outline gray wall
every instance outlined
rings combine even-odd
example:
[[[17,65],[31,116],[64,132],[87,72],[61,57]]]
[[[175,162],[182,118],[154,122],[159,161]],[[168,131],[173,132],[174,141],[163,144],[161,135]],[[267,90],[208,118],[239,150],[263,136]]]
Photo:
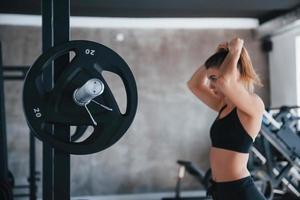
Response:
[[[137,81],[139,96],[139,106],[135,120],[125,136],[118,143],[106,150],[96,154],[84,156],[72,156],[71,174],[72,178],[72,195],[94,195],[114,193],[134,193],[164,191],[174,190],[177,170],[176,159],[192,160],[205,170],[209,167],[208,158],[209,142],[209,128],[216,114],[193,96],[186,87],[186,82],[197,68],[215,49],[218,43],[228,40],[237,35],[245,39],[245,44],[252,58],[255,68],[260,75],[265,86],[257,91],[267,106],[269,102],[269,87],[267,57],[260,49],[260,42],[254,39],[252,30],[197,30],[175,29],[102,29],[82,29],[76,28],[71,31],[71,39],[81,39],[92,40],[103,44],[111,48],[120,54],[130,66]],[[28,129],[24,118],[21,101],[22,89],[22,82],[6,82],[5,87],[9,156],[9,165],[19,183],[25,182],[28,174]],[[3,49],[3,60],[5,65],[31,65],[40,53],[41,45],[41,30],[36,27],[18,27],[0,26],[0,37]],[[200,184],[188,177],[182,186],[187,189],[198,189]],[[41,168],[41,145],[39,141],[37,150],[38,158],[38,167]],[[124,34],[124,41],[117,41],[116,37],[118,33]],[[115,92],[121,94],[121,89]]]

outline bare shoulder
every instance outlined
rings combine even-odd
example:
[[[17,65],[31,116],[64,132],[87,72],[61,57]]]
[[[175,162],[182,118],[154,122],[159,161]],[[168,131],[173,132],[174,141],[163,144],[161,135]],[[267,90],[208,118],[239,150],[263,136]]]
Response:
[[[255,115],[251,116],[238,109],[237,110],[239,119],[245,129],[250,136],[254,139],[257,135],[261,127],[261,123],[263,112],[265,108],[263,100],[257,95],[253,93],[254,97],[255,101],[254,101],[253,105],[248,105],[253,109],[255,109]]]
[[[260,116],[262,116],[263,113],[265,109],[265,106],[263,101],[260,96],[256,95],[258,94],[253,93],[252,95],[251,93],[251,104],[247,105],[255,112],[251,112],[253,113],[252,115],[254,116],[251,116],[248,114],[239,109],[238,109],[241,114],[248,118],[256,118]]]
[[[265,109],[265,106],[263,100],[262,101],[261,97],[254,93],[253,95],[255,100],[254,103],[254,109],[256,109],[258,115],[262,115]]]

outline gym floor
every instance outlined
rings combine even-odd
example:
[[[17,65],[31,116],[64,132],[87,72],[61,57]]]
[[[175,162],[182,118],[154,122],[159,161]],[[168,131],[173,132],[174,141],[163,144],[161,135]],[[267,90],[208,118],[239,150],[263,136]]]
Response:
[[[175,196],[174,192],[164,192],[160,193],[150,193],[136,194],[118,195],[114,195],[98,196],[100,197],[95,196],[75,197],[72,198],[72,200],[160,200],[163,198],[174,198]],[[194,197],[205,196],[205,192],[203,191],[185,191],[183,192],[182,193],[182,197]]]

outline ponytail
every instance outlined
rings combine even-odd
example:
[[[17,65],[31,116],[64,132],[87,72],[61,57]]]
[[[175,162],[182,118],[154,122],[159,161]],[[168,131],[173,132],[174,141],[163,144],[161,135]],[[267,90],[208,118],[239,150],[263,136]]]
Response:
[[[260,86],[258,87],[263,87],[263,85],[258,75],[255,71],[252,64],[250,57],[247,50],[243,46],[239,62],[241,70],[241,80],[245,86],[248,91],[252,93],[254,92],[254,89],[255,85]]]
[[[253,93],[255,85],[262,87],[263,85],[259,77],[256,73],[254,69],[249,55],[248,52],[245,47],[243,47],[241,53],[237,66],[240,73],[240,79],[247,90],[251,93]],[[228,49],[223,46],[219,48],[218,48],[216,53],[214,54],[206,60],[205,64],[204,64],[206,68],[207,69],[212,67],[219,68],[225,59],[229,51]]]

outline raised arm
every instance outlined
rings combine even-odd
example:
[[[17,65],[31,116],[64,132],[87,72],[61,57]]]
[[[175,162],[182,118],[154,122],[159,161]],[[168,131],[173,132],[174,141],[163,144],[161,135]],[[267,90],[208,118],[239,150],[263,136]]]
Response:
[[[214,110],[218,112],[219,111],[221,106],[222,106],[222,102],[221,99],[210,90],[207,84],[207,79],[206,70],[204,66],[200,66],[192,76],[191,78],[187,83],[188,87],[193,94],[204,103],[208,106]]]

